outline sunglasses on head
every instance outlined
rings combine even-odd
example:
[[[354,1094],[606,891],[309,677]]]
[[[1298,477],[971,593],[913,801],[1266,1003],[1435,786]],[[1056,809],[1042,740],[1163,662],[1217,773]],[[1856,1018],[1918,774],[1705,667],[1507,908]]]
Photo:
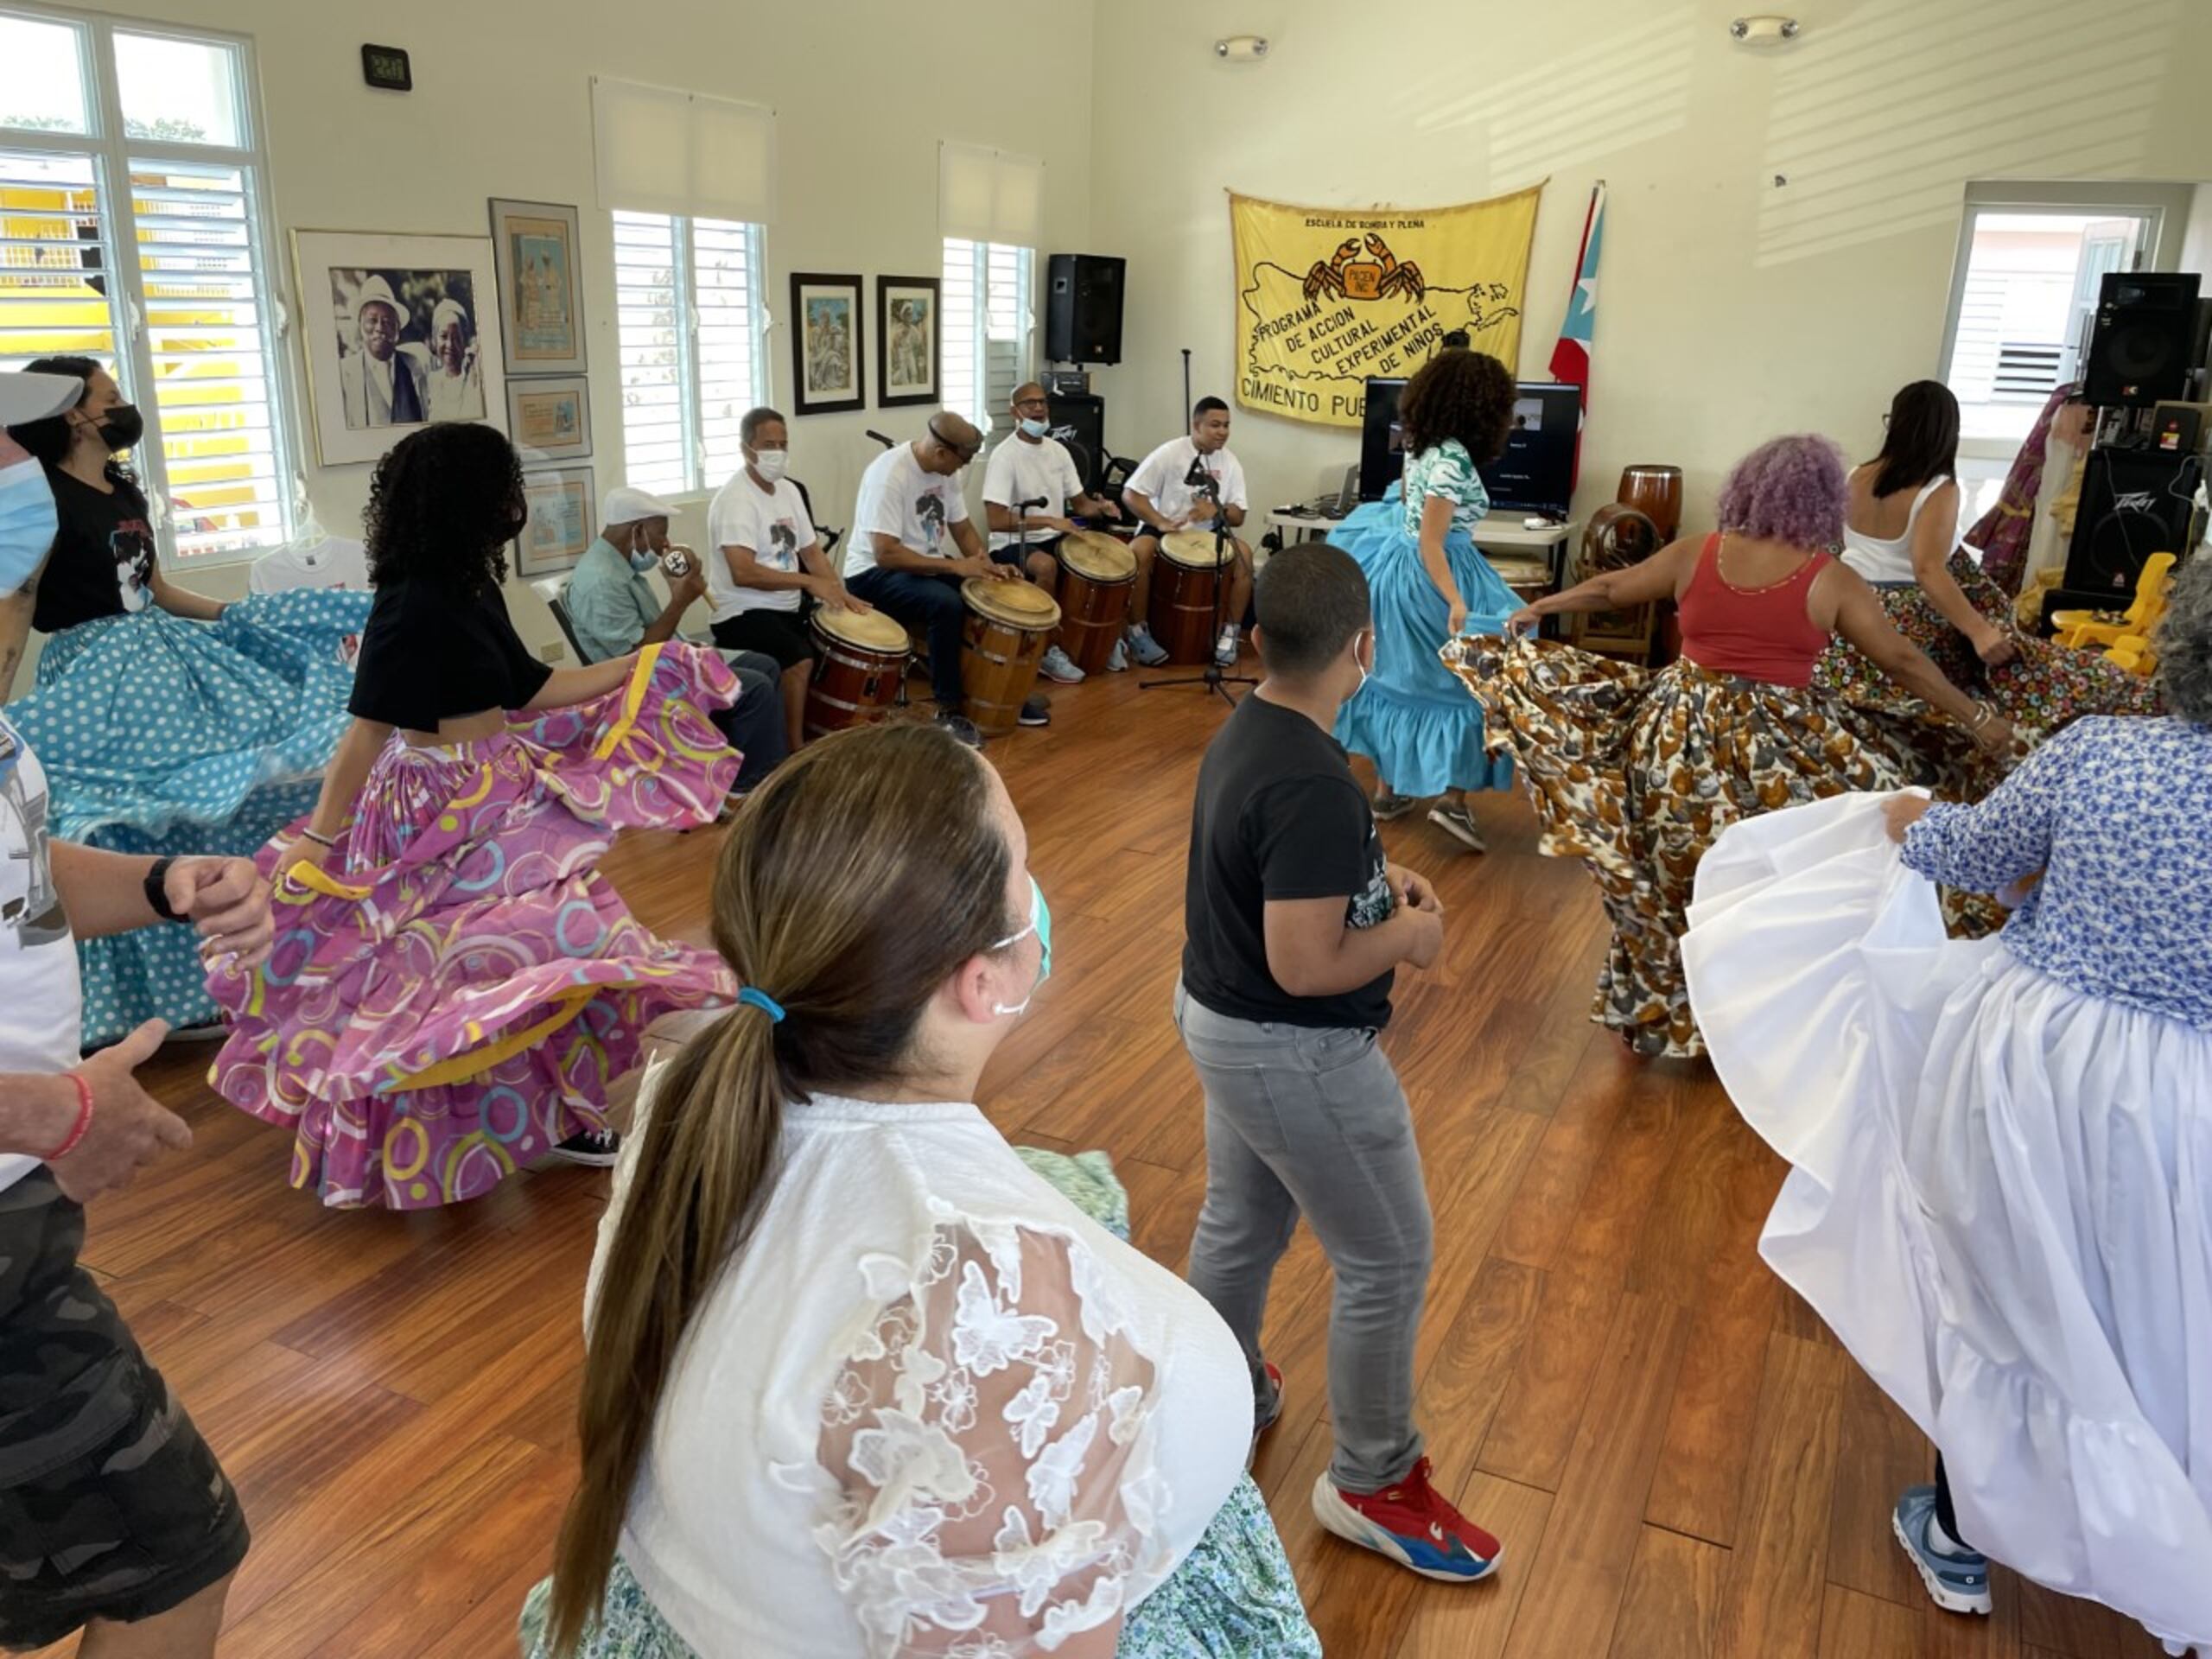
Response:
[[[927,433],[937,443],[964,461],[972,461],[980,446],[965,446],[956,443],[943,435],[931,421],[926,427]]]

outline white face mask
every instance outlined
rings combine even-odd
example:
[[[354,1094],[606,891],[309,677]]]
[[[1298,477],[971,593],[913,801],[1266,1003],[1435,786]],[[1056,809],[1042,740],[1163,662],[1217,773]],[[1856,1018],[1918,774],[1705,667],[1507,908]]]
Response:
[[[1362,663],[1356,647],[1355,653],[1355,665],[1360,673],[1360,681],[1353,694],[1356,697],[1370,679],[1370,668],[1368,664]],[[1375,636],[1370,632],[1370,661],[1371,662]]]
[[[1032,418],[1024,418],[1020,423],[1020,429],[1023,435],[1033,439],[1041,439],[1046,435],[1050,429],[1048,423],[1045,420]]]
[[[760,477],[772,485],[784,478],[788,462],[787,450],[769,449],[755,452],[752,465]]]

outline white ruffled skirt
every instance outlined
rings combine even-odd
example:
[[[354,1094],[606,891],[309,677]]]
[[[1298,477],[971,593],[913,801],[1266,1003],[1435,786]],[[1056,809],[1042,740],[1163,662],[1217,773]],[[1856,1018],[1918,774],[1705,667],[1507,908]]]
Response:
[[[2212,1652],[2212,1033],[2072,990],[2012,956],[2001,940],[1947,941],[1934,887],[1905,868],[1884,831],[1880,797],[1859,793],[1745,820],[1728,829],[1702,861],[1682,952],[1693,1007],[1720,1078],[1745,1117],[1793,1166],[1761,1237],[1764,1258],[1820,1313],[1859,1363],[1943,1452],[1964,1535],[1990,1557],[2055,1590],[2107,1603],[2167,1642]]]

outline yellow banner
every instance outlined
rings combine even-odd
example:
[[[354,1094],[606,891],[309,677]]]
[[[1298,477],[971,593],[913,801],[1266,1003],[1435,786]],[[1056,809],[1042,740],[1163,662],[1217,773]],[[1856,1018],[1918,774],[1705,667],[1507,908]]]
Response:
[[[1540,186],[1508,196],[1446,208],[1347,211],[1298,207],[1232,194],[1230,201],[1237,296],[1237,400],[1242,406],[1324,425],[1355,428],[1361,423],[1367,378],[1406,376],[1428,359],[1446,331],[1465,329],[1473,346],[1516,370],[1526,278]]]

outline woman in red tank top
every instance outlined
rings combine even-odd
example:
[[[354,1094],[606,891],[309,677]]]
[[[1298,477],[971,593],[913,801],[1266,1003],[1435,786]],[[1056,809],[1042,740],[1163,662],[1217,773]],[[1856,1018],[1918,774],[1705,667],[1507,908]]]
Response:
[[[1798,435],[1770,441],[1737,465],[1720,495],[1717,534],[1675,542],[1637,566],[1601,575],[1520,612],[1508,626],[1511,638],[1469,643],[1452,666],[1485,708],[1485,732],[1522,761],[1541,826],[1541,851],[1586,858],[1614,928],[1592,1014],[1642,1053],[1688,1058],[1703,1052],[1683,981],[1677,947],[1700,857],[1722,830],[1737,819],[1834,794],[1936,781],[1919,758],[1923,750],[1957,757],[2010,747],[2010,726],[1955,688],[1890,625],[1871,587],[1824,550],[1840,543],[1847,496],[1841,454],[1824,438]],[[1669,597],[1679,605],[1681,659],[1655,673],[1529,636],[1541,616],[1622,609]],[[1813,685],[1813,665],[1839,633],[1936,712],[1921,715],[1926,738],[1864,721]]]

